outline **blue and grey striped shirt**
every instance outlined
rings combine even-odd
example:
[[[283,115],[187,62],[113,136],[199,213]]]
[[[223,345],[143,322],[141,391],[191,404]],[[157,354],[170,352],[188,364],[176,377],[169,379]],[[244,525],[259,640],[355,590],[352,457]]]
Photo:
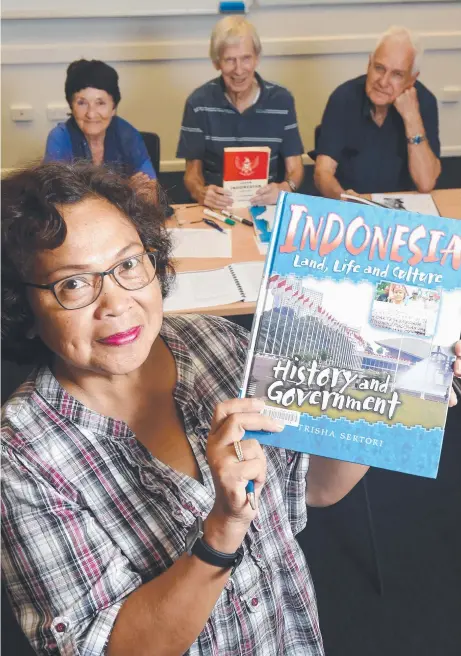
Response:
[[[203,173],[206,184],[222,185],[223,153],[225,147],[242,147],[269,146],[271,150],[269,181],[279,181],[284,179],[284,159],[291,156],[301,155],[304,151],[298,127],[293,95],[286,89],[276,84],[265,82],[259,75],[255,74],[261,90],[257,102],[241,114],[226,97],[224,84],[221,77],[212,80],[194,91],[186,101],[177,152],[177,157],[189,160],[203,160]]]

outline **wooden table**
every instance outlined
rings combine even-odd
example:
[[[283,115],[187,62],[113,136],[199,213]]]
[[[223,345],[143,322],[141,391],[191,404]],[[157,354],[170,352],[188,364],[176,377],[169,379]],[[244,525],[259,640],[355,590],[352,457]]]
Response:
[[[221,268],[231,263],[264,260],[266,256],[260,254],[256,244],[253,228],[238,223],[231,228],[232,242],[232,258],[184,258],[175,262],[176,272],[207,270]],[[461,219],[461,189],[452,189],[448,190],[436,190],[431,193],[441,215],[446,217]],[[199,309],[187,310],[181,310],[181,313],[200,313],[221,316],[229,316],[253,314],[256,304],[252,302],[241,302]],[[184,221],[183,229],[187,229],[191,222],[200,220],[203,216],[203,207],[187,207],[178,205],[174,207],[176,216],[180,221]],[[190,226],[197,229],[210,230],[204,223],[198,223]],[[174,217],[169,221],[169,227],[176,228],[177,223]],[[243,217],[249,217],[248,211],[241,210],[237,213]]]

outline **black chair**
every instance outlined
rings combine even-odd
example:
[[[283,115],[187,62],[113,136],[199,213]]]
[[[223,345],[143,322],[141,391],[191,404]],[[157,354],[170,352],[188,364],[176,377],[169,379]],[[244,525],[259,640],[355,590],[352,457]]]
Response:
[[[160,138],[158,134],[151,132],[141,132],[141,136],[142,136],[146,146],[148,153],[153,165],[154,169],[158,176],[160,165]]]

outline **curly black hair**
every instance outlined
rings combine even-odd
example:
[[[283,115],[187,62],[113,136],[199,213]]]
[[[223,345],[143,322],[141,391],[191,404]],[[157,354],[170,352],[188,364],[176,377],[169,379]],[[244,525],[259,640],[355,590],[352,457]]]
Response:
[[[175,276],[170,260],[171,242],[164,223],[164,216],[161,208],[149,202],[131,188],[129,182],[108,169],[84,162],[70,164],[57,162],[37,165],[12,174],[2,181],[1,225],[2,229],[2,341],[3,357],[14,362],[39,364],[48,360],[51,354],[39,337],[28,339],[26,335],[33,324],[33,317],[23,282],[30,276],[35,256],[41,250],[59,248],[66,238],[67,228],[58,207],[75,204],[90,196],[105,199],[118,208],[134,225],[144,246],[156,250],[157,274],[164,299]]]

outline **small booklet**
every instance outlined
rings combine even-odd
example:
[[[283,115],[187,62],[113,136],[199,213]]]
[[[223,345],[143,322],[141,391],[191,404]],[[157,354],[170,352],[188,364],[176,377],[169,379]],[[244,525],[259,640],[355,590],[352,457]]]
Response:
[[[232,208],[242,208],[250,206],[250,202],[258,189],[268,184],[270,157],[271,149],[268,147],[230,147],[224,149],[223,180],[223,188],[227,190],[231,193],[233,200]]]
[[[384,194],[378,193],[372,194],[370,199],[343,193],[341,196],[341,200],[367,205],[382,207],[390,209],[398,209],[433,216],[440,216],[439,212],[431,194],[407,193],[398,193]]]
[[[431,194],[424,194],[416,193],[412,194],[408,193],[392,193],[390,194],[372,194],[371,199],[376,202],[390,209],[402,209],[411,212],[416,212],[422,214],[434,216],[441,216]]]
[[[177,274],[175,286],[171,293],[164,301],[164,310],[170,312],[174,312],[222,305],[245,301],[252,302],[256,301],[260,286],[264,262],[245,262],[232,264],[219,269],[203,271],[181,273]]]
[[[282,192],[279,198],[258,300],[242,386],[242,395],[266,399],[265,413],[285,423],[284,431],[276,434],[247,431],[246,435],[268,445],[429,477],[436,477],[453,375],[454,345],[461,330],[461,221],[372,206]]]

